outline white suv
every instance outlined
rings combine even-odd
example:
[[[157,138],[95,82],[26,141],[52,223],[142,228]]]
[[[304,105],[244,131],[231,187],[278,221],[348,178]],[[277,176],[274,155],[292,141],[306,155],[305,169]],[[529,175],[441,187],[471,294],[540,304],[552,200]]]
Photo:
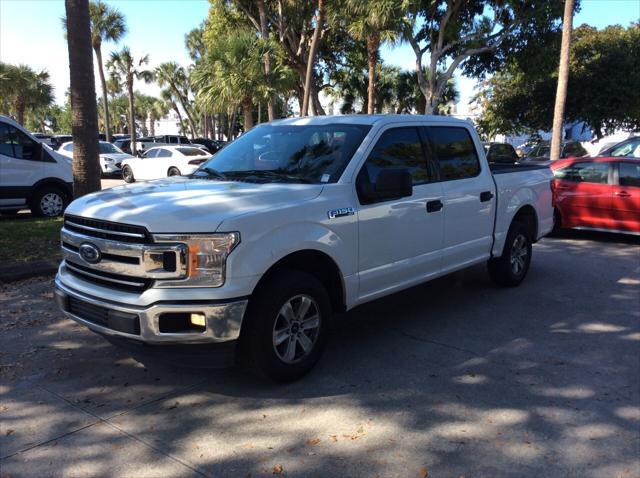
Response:
[[[73,178],[71,161],[58,154],[49,147],[39,141],[12,119],[0,115],[0,214],[6,215],[14,214],[23,209],[30,209],[34,215],[51,217],[61,215],[73,196]]]

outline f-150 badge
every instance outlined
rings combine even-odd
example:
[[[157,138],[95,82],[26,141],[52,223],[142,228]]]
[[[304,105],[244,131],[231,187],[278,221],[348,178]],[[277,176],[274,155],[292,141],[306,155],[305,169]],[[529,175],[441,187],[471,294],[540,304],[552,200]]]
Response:
[[[335,209],[328,211],[328,218],[331,219],[347,216],[354,215],[355,211],[353,207],[344,207],[346,208],[341,208]]]

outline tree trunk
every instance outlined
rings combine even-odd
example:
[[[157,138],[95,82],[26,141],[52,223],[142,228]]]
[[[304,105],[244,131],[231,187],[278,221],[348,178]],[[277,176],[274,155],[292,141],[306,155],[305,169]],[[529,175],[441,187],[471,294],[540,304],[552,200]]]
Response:
[[[320,102],[319,97],[319,91],[314,84],[311,88],[311,101],[313,108],[314,115],[325,115],[326,113],[323,108]]]
[[[566,100],[569,71],[569,60],[571,40],[574,0],[565,0],[563,22],[562,39],[560,57],[559,72],[557,90],[555,101],[552,137],[550,152],[550,160],[556,160],[560,158],[561,151],[565,104]]]
[[[94,48],[98,65],[98,70],[100,78],[103,100],[104,121],[105,133],[107,142],[111,142],[111,134],[109,113],[108,102],[108,95],[105,76],[103,66],[101,50],[101,46],[98,44]]]
[[[134,101],[133,82],[132,74],[131,77],[127,79],[127,85],[129,108],[129,133],[131,137],[131,147],[132,155],[136,156],[137,152],[136,143],[136,133]]]
[[[234,126],[236,113],[236,109],[234,107],[231,113],[232,114],[228,114],[229,119],[228,124],[228,128],[227,141],[232,141],[234,134]]]
[[[262,121],[261,120],[262,113],[261,108],[261,102],[258,102],[257,122],[259,125]]]
[[[265,41],[268,40],[269,35],[266,9],[264,0],[257,0],[257,4],[259,13],[260,25],[260,32],[261,36]],[[274,106],[273,99],[269,98],[267,103],[268,119],[269,121],[273,121],[275,117],[274,114]],[[264,57],[264,70],[267,77],[271,74],[271,69],[270,56],[267,52]],[[260,124],[260,119],[258,121]]]
[[[19,124],[24,125],[24,118],[26,107],[24,99],[25,98],[19,97],[16,102],[15,106],[16,112],[16,119]]]
[[[150,133],[152,137],[155,136],[155,119],[152,115],[150,118]]]
[[[101,189],[98,141],[98,126],[95,83],[91,42],[89,7],[88,0],[65,0],[67,37],[69,58],[71,113],[71,121],[74,150],[73,172],[74,178],[74,196],[79,197]]]
[[[179,90],[175,85],[171,84],[171,87],[179,101],[185,112],[189,126],[192,135],[192,139],[196,137],[196,132],[195,123],[190,112],[188,108],[188,98],[183,96]]]
[[[311,91],[311,87],[313,79],[313,70],[315,62],[315,58],[321,39],[320,35],[324,20],[324,0],[318,0],[318,9],[316,17],[316,24],[307,61],[304,89],[304,93],[301,116],[307,116],[309,107],[309,98]]]
[[[380,43],[380,37],[378,31],[367,38],[368,77],[368,107],[367,114],[374,114],[375,108],[376,78],[375,79],[377,60],[378,62],[378,51]]]
[[[249,131],[253,126],[252,107],[252,103],[250,98],[245,98],[242,103],[243,114],[244,124],[244,132]]]

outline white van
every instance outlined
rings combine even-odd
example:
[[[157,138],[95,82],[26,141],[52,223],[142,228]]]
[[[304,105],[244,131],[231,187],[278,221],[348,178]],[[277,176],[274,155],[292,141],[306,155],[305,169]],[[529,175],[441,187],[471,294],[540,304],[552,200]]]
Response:
[[[0,115],[0,215],[12,215],[23,209],[30,209],[33,215],[52,217],[61,215],[73,197],[73,178],[71,161],[55,152],[48,146],[39,141],[15,121],[5,116]]]

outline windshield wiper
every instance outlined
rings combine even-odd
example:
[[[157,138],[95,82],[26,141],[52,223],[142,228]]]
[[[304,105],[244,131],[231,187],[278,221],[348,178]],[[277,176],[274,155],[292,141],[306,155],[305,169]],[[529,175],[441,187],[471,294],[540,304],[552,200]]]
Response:
[[[282,181],[308,183],[314,183],[310,180],[299,176],[287,174],[287,173],[270,170],[246,170],[244,171],[228,171],[224,173],[228,178],[247,179],[253,177],[273,180]]]
[[[228,179],[224,174],[212,168],[206,167],[202,167],[204,168],[200,168],[194,172],[191,176],[192,177],[206,177],[196,173],[200,173],[202,172],[207,173],[207,177],[212,177],[217,179],[226,180]]]

